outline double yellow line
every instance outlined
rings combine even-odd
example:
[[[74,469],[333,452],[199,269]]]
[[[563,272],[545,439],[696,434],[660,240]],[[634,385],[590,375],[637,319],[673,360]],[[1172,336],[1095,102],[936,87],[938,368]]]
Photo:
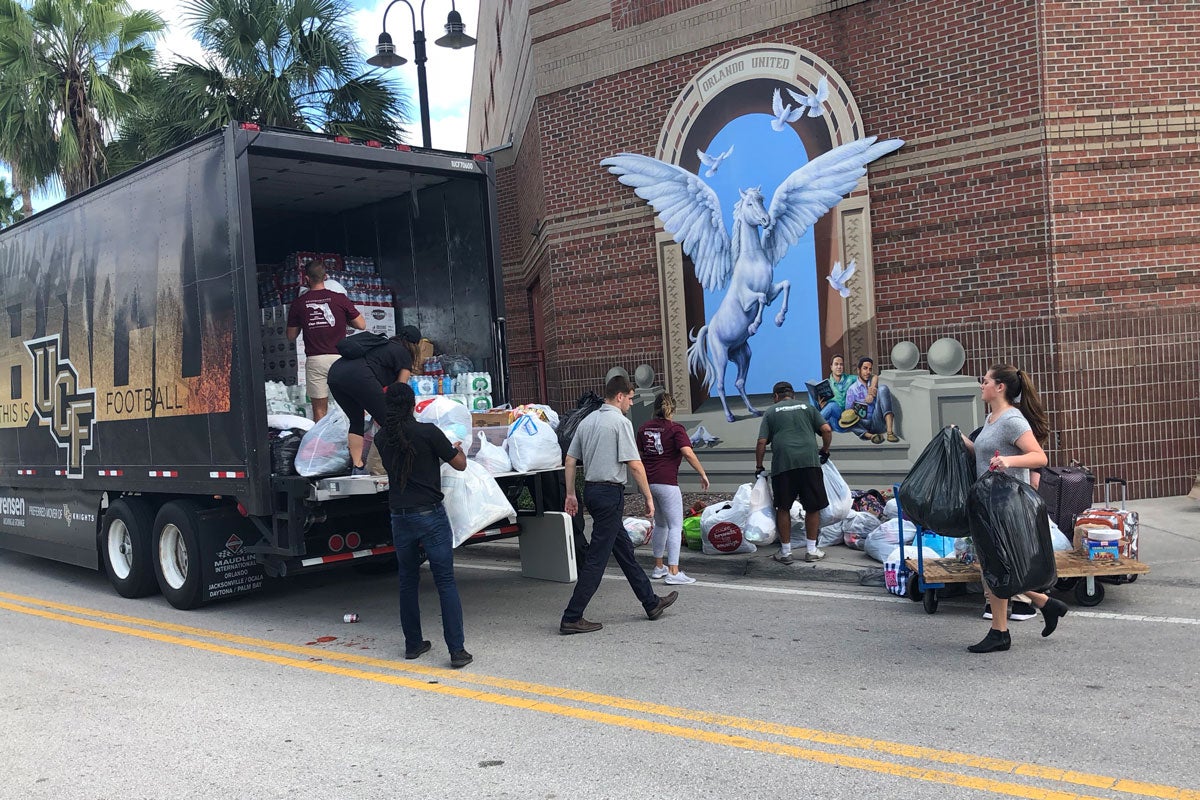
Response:
[[[938,749],[846,735],[527,682],[322,649],[321,660],[312,660],[311,648],[74,606],[0,591],[0,609],[36,617],[229,656],[564,717],[631,730],[771,754],[1031,800],[1102,800],[1069,790],[1073,786],[1168,800],[1200,800],[1200,791]],[[1065,787],[1050,788],[970,774],[803,747],[784,741],[734,734],[730,730],[879,754],[897,758],[1032,779]],[[665,719],[705,726],[701,728],[661,721]],[[643,715],[643,717],[612,713],[612,709]],[[565,705],[562,700],[586,706]]]

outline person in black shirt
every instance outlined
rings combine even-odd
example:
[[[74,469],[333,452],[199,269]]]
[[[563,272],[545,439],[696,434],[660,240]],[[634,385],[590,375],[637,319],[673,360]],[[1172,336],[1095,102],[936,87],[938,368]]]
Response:
[[[414,659],[431,649],[431,642],[422,638],[419,598],[419,547],[424,548],[439,595],[444,637],[451,656],[451,666],[461,669],[474,659],[464,646],[463,613],[453,571],[452,530],[442,503],[440,470],[442,461],[459,471],[466,469],[466,456],[459,447],[453,445],[435,425],[416,421],[413,415],[416,395],[407,383],[394,383],[387,388],[383,435],[388,443],[382,454],[389,478],[389,502],[393,540],[399,567],[399,591],[401,622],[405,638],[405,658]]]
[[[419,342],[420,335],[416,328],[407,325],[402,334],[391,338],[386,344],[371,349],[361,358],[340,358],[331,365],[328,376],[329,389],[338,405],[348,416],[350,423],[348,438],[353,474],[365,473],[364,453],[365,413],[369,413],[374,421],[382,424],[386,414],[384,391],[395,382],[407,383],[413,366],[412,353],[407,341]]]

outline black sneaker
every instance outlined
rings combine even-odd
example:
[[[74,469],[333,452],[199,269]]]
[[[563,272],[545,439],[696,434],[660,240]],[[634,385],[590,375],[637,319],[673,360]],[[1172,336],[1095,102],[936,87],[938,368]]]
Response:
[[[994,619],[991,608],[990,603],[986,603],[982,616],[983,619],[988,620]]]
[[[464,649],[451,653],[451,666],[456,669],[464,667],[473,662],[473,657],[469,652]]]
[[[1010,604],[1010,611],[1009,618],[1014,621],[1022,621],[1035,618],[1037,614],[1036,608],[1032,604],[1019,601],[1015,601]]]
[[[419,648],[405,651],[405,658],[410,660],[417,658],[431,649],[431,641],[427,640],[423,640]]]

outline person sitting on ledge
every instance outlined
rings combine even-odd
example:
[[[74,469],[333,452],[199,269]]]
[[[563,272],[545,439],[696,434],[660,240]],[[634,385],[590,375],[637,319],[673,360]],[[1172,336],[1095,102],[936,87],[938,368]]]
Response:
[[[846,392],[856,379],[854,375],[844,372],[844,358],[840,355],[834,355],[831,360],[830,374],[827,380],[829,387],[833,394],[833,398],[825,399],[813,396],[812,401],[817,404],[825,421],[834,429],[838,429],[838,421],[847,407],[846,402]],[[810,396],[814,393],[810,389]]]
[[[879,382],[878,376],[872,376],[873,360],[868,355],[859,359],[857,367],[857,379],[846,392],[846,407],[839,420],[838,430],[857,434],[861,439],[878,444],[883,442],[885,438],[892,443],[900,441],[894,429],[893,399],[889,388]]]

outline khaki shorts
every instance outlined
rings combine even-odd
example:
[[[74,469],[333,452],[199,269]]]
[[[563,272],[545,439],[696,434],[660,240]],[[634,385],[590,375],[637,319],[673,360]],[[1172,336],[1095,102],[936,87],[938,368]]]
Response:
[[[340,355],[317,355],[307,357],[305,362],[306,380],[306,391],[309,399],[325,399],[329,397],[328,380],[328,375],[331,365],[339,359]]]

